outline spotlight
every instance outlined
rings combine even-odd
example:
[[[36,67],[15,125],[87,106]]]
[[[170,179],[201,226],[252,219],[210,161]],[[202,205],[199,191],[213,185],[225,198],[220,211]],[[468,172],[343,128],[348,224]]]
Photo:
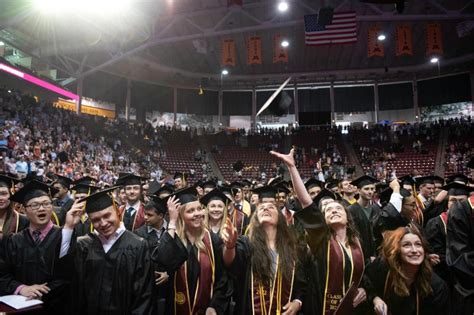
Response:
[[[386,35],[382,34],[380,34],[380,36],[379,34],[377,38],[378,40],[379,41],[384,41],[386,39]]]
[[[284,47],[288,47],[289,46],[289,42],[287,40],[283,40],[281,43],[281,46]]]
[[[439,62],[439,58],[437,57],[432,57],[430,60],[431,63],[434,64]]]
[[[0,46],[4,46],[6,44],[2,41],[0,41]]]
[[[280,12],[284,12],[288,10],[289,6],[287,2],[285,1],[283,1],[278,4],[278,9]]]
[[[229,73],[230,72],[226,69],[223,69],[221,73],[223,75],[228,75]]]

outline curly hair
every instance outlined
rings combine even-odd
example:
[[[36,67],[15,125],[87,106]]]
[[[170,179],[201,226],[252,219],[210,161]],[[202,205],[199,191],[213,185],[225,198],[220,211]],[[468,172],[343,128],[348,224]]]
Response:
[[[393,277],[392,286],[393,291],[399,296],[404,297],[409,296],[410,290],[407,284],[408,277],[406,274],[402,265],[401,254],[401,241],[404,236],[408,234],[414,234],[421,240],[424,251],[424,258],[415,277],[414,283],[421,297],[425,297],[432,293],[431,283],[432,269],[427,252],[428,254],[428,244],[418,228],[411,224],[410,226],[397,228],[397,229],[386,233],[384,240],[381,246],[381,254],[382,258],[389,265],[390,271]]]
[[[269,285],[274,275],[271,267],[272,261],[270,251],[267,241],[267,234],[258,220],[256,213],[251,218],[248,231],[249,240],[251,245],[251,264],[254,275],[254,277],[264,285]],[[294,235],[290,230],[282,213],[278,210],[278,222],[276,227],[277,231],[276,236],[276,249],[279,255],[279,262],[281,267],[283,278],[287,281],[291,281],[292,273],[297,258],[296,245],[296,240]]]

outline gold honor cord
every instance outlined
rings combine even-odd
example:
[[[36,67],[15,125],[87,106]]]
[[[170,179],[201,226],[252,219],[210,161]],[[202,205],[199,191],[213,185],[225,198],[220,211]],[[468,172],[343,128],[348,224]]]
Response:
[[[266,315],[271,314],[273,305],[274,293],[275,287],[277,288],[276,307],[276,314],[281,315],[282,282],[282,274],[281,269],[279,265],[279,255],[277,255],[277,271],[274,276],[273,283],[269,285],[271,286],[269,310],[267,312],[266,306],[265,293],[265,289],[260,280],[259,285],[259,294],[261,313],[262,315]],[[253,272],[252,274],[252,283],[253,281]]]
[[[59,220],[57,215],[54,211],[53,209],[52,216],[53,218],[56,223],[57,226],[60,226]]]

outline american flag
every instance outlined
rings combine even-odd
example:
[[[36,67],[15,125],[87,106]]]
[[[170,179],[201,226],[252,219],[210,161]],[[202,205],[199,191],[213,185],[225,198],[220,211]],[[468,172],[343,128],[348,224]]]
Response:
[[[342,12],[334,13],[333,18],[331,23],[327,25],[321,25],[317,23],[318,14],[306,15],[304,16],[305,28],[305,39],[306,45],[317,45],[338,44],[355,43],[357,40],[357,32],[356,15],[355,11],[351,11],[347,12]]]

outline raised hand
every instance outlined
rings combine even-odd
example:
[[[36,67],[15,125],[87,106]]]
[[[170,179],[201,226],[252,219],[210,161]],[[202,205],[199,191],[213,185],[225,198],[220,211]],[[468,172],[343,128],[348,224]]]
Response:
[[[285,155],[281,153],[279,153],[275,151],[270,151],[270,154],[276,157],[282,161],[289,167],[293,167],[295,166],[294,153],[294,148],[292,148],[289,153]]]
[[[77,200],[75,200],[71,208],[67,213],[66,215],[66,219],[64,227],[67,229],[74,229],[75,225],[77,225],[81,219],[82,214],[83,215],[85,207],[85,201],[80,202]]]
[[[176,224],[177,221],[179,216],[179,206],[181,205],[178,198],[175,197],[177,196],[172,196],[172,197],[168,199],[167,204],[168,211],[170,223]]]
[[[237,240],[238,235],[237,231],[230,218],[227,218],[225,224],[224,229],[221,233],[221,237],[223,241],[226,248],[229,249],[235,248]]]

